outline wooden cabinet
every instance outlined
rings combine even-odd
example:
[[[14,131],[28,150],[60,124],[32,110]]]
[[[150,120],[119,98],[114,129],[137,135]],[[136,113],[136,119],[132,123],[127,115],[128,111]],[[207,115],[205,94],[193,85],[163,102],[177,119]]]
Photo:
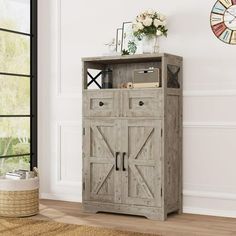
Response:
[[[84,100],[83,98],[84,104],[84,115],[90,117],[114,117],[118,116],[120,112],[119,105],[119,94],[116,90],[116,92],[112,91],[94,91],[90,92],[84,93]]]
[[[138,68],[140,64],[148,66],[148,61],[162,70],[162,87],[151,89],[112,89],[88,90],[84,86],[83,95],[83,206],[85,211],[92,212],[112,212],[146,216],[151,219],[158,219],[165,220],[169,213],[176,212],[181,213],[182,209],[182,58],[175,56],[165,54],[161,55],[155,55],[119,57],[87,58],[83,60],[84,70],[110,67],[117,68],[123,72],[115,71],[115,75],[132,74],[129,69]],[[179,88],[169,88],[167,68],[168,64],[180,68],[178,78]],[[131,79],[122,77],[122,81]],[[124,73],[124,68],[130,72]],[[87,79],[86,75],[84,72],[84,79]],[[114,79],[119,80],[119,77]]]
[[[144,90],[138,90],[134,89],[136,90],[132,90],[124,92],[122,90],[123,98],[123,115],[129,117],[149,117],[160,116],[161,109],[162,103],[162,93],[160,90],[156,89],[149,89],[148,91]]]

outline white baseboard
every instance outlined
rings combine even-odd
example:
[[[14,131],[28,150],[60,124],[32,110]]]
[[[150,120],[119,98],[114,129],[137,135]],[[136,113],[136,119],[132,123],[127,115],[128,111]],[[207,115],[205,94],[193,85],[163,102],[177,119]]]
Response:
[[[222,200],[231,200],[236,201],[236,194],[230,193],[211,192],[204,191],[188,190],[184,190],[183,193],[184,197],[188,197],[203,198],[213,199]]]
[[[76,197],[74,195],[66,194],[60,194],[44,193],[40,193],[40,199],[56,200],[62,201],[75,202],[82,202],[82,200],[80,196]]]
[[[226,210],[228,211],[218,210],[203,208],[187,207],[183,207],[183,212],[185,213],[192,214],[205,215],[214,216],[223,217],[236,218],[236,211],[232,211]]]
[[[225,202],[232,200],[236,202],[236,195],[234,194],[222,193],[211,192],[197,191],[193,191],[185,190],[184,193],[184,198],[193,198],[197,200],[204,198],[206,202],[207,201],[218,200],[222,202],[222,200],[227,201]],[[183,210],[184,213],[193,214],[205,215],[214,216],[225,217],[236,218],[236,211],[217,209],[217,206],[215,206],[215,209],[206,208],[202,207],[189,206],[185,206],[184,205]],[[82,202],[81,196],[77,197],[73,196],[75,195],[63,194],[62,194],[41,193],[40,196],[41,199],[57,200],[61,201],[76,202]]]
[[[220,192],[206,191],[200,190],[184,190],[183,193],[184,201],[183,208],[183,212],[186,213],[204,215],[216,216],[223,217],[227,217],[236,218],[236,194],[234,193]],[[193,186],[192,185],[192,189],[195,187]]]

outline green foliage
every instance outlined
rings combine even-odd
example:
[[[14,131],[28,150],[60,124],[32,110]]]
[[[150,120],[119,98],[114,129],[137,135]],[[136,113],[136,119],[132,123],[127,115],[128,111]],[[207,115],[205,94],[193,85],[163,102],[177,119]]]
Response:
[[[139,40],[143,40],[141,39],[145,36],[159,36],[157,37],[164,35],[166,38],[167,36],[168,30],[166,27],[166,17],[163,15],[153,11],[145,11],[136,17],[136,21],[133,24],[133,33],[135,37]]]
[[[4,164],[0,169],[0,176],[1,176],[10,171],[12,171],[18,169],[30,169],[30,158],[28,157],[16,157],[14,158],[9,158],[4,160]],[[0,159],[0,164],[2,160],[3,159]]]
[[[13,153],[17,154],[15,155],[22,154],[26,154],[30,152],[30,143],[18,143],[14,145],[13,144],[12,150],[13,148]]]
[[[122,51],[122,55],[130,55],[130,52],[127,50],[123,49]]]
[[[6,173],[6,172],[11,171],[15,169],[29,169],[29,163],[30,159],[29,156],[21,156],[23,157],[10,158],[4,159],[0,159],[0,176]],[[19,139],[17,138],[13,139],[12,138],[6,154],[4,155],[12,155],[25,154],[30,152],[30,143],[19,143]],[[8,142],[8,138],[0,138],[0,155],[2,155],[5,148],[6,143]]]
[[[0,32],[0,71],[5,72],[28,74],[30,73],[30,42],[28,37],[13,34],[5,32]],[[30,82],[29,78],[4,76],[0,75],[0,115],[8,115],[29,114],[30,110]],[[29,145],[28,141],[30,136],[30,122],[29,118],[0,118],[0,156],[16,154],[29,153]],[[8,171],[18,168],[28,168],[29,164],[29,157],[16,158],[0,159],[0,175]],[[1,26],[10,29],[15,28],[14,22],[0,19],[1,21]],[[22,140],[27,140],[27,142],[23,142]]]
[[[129,41],[128,44],[128,50],[131,54],[135,54],[135,53],[137,50],[137,46],[135,42],[133,41]]]
[[[136,32],[134,32],[134,36],[138,38],[138,40],[143,40],[141,39],[145,36],[151,36],[156,35],[157,30],[161,31],[164,36],[167,37],[168,29],[165,28],[165,26],[159,26],[157,29],[152,23],[152,25],[148,27],[144,27],[144,29],[142,30],[140,30]]]

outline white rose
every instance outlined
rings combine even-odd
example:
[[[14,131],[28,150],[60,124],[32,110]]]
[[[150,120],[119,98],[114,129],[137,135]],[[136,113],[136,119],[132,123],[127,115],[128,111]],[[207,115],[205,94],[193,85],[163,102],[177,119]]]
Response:
[[[147,26],[151,26],[153,21],[150,17],[148,17],[143,21],[143,25],[149,27]]]
[[[166,20],[164,21],[162,21],[161,24],[162,26],[166,26],[167,22]]]
[[[161,36],[162,34],[163,33],[159,30],[157,30],[156,33],[157,36]]]
[[[139,22],[143,22],[143,21],[145,18],[143,14],[141,14],[137,16],[136,20]]]
[[[154,25],[156,28],[161,25],[162,25],[162,22],[160,20],[156,19],[154,21]]]
[[[137,27],[139,30],[143,30],[144,27],[142,23],[140,22],[138,22],[137,25]]]
[[[147,11],[149,15],[154,15],[155,11],[150,9],[150,10]]]
[[[165,15],[161,14],[159,14],[159,17],[161,21],[165,21],[167,18]]]
[[[132,29],[133,27],[133,32],[137,32],[139,29],[138,28],[138,24],[133,24]]]

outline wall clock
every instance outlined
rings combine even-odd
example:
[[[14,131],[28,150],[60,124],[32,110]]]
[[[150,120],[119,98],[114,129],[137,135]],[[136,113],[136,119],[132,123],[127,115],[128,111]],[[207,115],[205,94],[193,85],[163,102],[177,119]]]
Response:
[[[213,31],[217,38],[224,42],[232,45],[236,45],[236,0],[218,0],[213,7],[211,13],[211,26]]]

